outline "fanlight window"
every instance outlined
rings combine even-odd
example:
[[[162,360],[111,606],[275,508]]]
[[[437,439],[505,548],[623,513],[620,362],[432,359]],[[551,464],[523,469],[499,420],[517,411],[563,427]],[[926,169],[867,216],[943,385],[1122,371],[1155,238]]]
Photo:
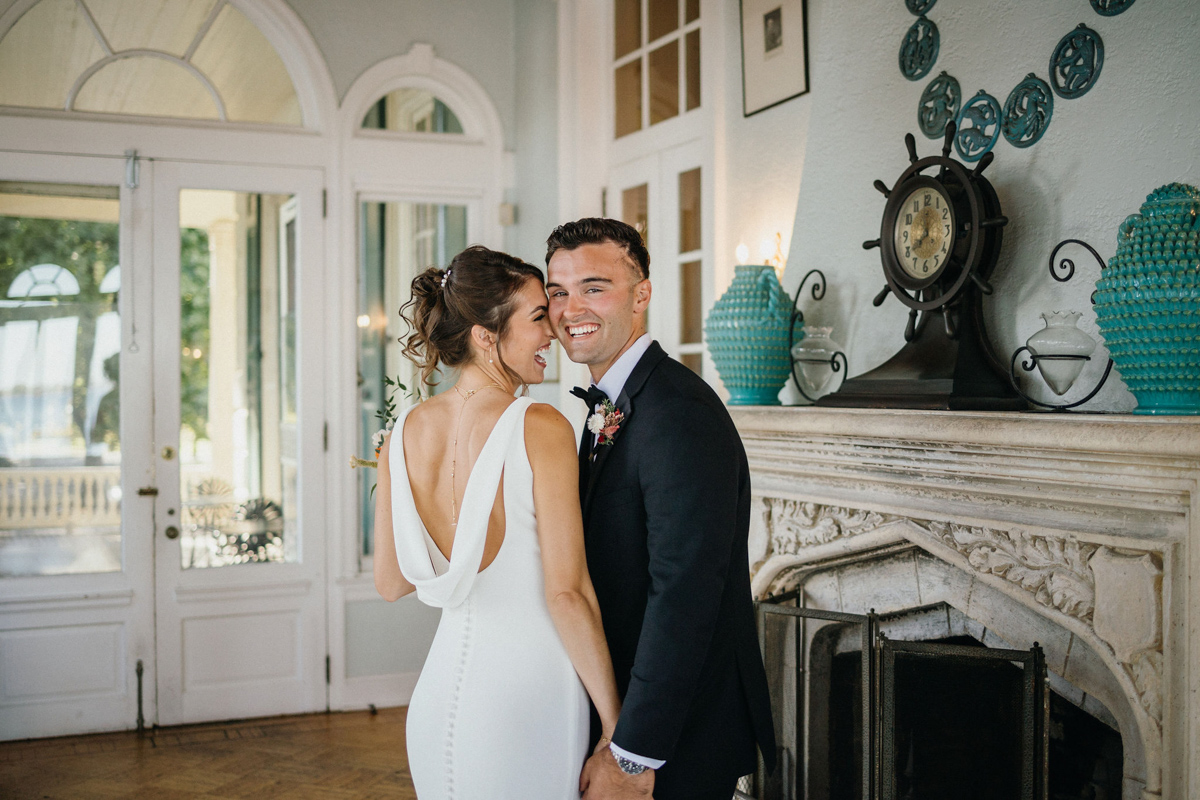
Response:
[[[277,52],[257,28],[227,0],[41,0],[21,16],[0,42],[0,105],[91,112],[290,125],[302,125],[301,110],[292,80]]]
[[[462,134],[463,130],[460,120],[446,104],[429,92],[412,88],[402,88],[386,94],[375,103],[364,117],[361,127],[369,129],[410,132],[447,133]]]
[[[78,281],[70,271],[56,264],[46,263],[33,266],[19,273],[13,280],[7,292],[9,298],[24,299],[38,297],[79,295],[80,289]]]

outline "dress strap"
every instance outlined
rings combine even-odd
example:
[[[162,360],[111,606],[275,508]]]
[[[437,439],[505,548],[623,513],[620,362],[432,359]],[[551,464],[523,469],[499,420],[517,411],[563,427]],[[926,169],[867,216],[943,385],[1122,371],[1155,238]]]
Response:
[[[436,575],[424,540],[427,530],[417,512],[405,461],[403,442],[403,426],[411,409],[407,411],[395,427],[400,438],[398,444],[394,433],[390,456],[394,539],[400,568],[406,579],[416,587],[419,598],[428,605],[445,608],[457,606],[465,600],[478,574],[485,547],[488,524],[493,502],[498,490],[511,440],[516,431],[522,431],[525,412],[533,401],[529,398],[517,398],[502,414],[489,435],[472,469],[465,489],[452,545],[449,567],[442,575]]]

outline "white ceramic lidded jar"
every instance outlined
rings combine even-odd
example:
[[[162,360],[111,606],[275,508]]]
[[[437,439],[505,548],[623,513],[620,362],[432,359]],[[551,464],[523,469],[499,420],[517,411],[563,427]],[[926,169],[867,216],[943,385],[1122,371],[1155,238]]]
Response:
[[[1028,339],[1026,344],[1033,355],[1037,356],[1036,363],[1042,378],[1056,395],[1061,396],[1068,392],[1078,377],[1084,365],[1097,346],[1095,339],[1076,327],[1082,313],[1073,311],[1051,311],[1040,314],[1047,325]]]

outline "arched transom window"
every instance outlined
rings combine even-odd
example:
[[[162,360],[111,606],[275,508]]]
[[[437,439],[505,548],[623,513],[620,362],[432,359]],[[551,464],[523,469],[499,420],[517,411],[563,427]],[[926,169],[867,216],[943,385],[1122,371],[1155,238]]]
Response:
[[[24,13],[0,42],[0,105],[73,111],[293,125],[304,123],[293,82],[277,52],[251,21],[227,0],[40,0]]]

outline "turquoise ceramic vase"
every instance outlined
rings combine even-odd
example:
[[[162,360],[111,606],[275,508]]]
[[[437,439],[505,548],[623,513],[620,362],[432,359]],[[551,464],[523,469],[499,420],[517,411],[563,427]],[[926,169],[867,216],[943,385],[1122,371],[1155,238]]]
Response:
[[[1099,327],[1112,358],[1138,403],[1136,414],[1200,414],[1200,188],[1174,182],[1152,192],[1138,213],[1127,218],[1119,228],[1117,250],[1097,284],[1093,301]]]
[[[730,288],[713,306],[705,322],[706,342],[717,370],[730,396],[729,405],[780,405],[778,394],[790,375],[789,328],[796,324],[796,341],[803,335],[790,298],[781,287],[773,267],[768,265],[738,265]]]

